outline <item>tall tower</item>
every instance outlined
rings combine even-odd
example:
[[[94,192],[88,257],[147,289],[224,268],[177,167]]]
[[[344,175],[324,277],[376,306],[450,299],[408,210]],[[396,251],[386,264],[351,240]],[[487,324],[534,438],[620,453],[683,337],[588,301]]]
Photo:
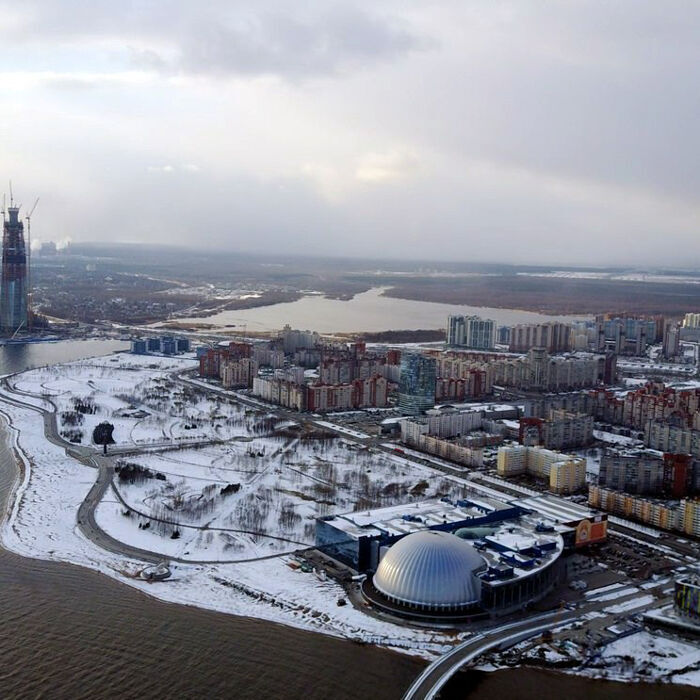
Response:
[[[28,324],[27,305],[27,259],[23,224],[19,217],[19,209],[12,201],[7,213],[9,218],[3,218],[3,233],[2,266],[0,285],[0,331],[5,334],[12,334],[21,329],[26,329]]]
[[[435,406],[436,371],[436,362],[434,358],[424,356],[418,353],[404,352],[401,357],[401,363],[398,398],[398,407],[402,412],[412,415],[418,415]]]

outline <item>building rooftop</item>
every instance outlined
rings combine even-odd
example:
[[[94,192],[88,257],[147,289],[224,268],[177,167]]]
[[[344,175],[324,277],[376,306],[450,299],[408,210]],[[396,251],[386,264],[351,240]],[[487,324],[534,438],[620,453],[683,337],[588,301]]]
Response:
[[[516,578],[521,578],[534,574],[547,567],[563,553],[564,541],[560,532],[567,529],[533,516],[521,516],[517,521],[501,523],[495,532],[474,543],[490,569],[480,575],[493,586],[504,585]],[[538,524],[543,524],[553,529],[544,533],[536,531]],[[512,573],[507,571],[512,568]]]
[[[405,534],[444,524],[460,523],[466,520],[477,519],[499,511],[506,517],[513,507],[503,502],[483,497],[471,498],[454,502],[447,500],[430,500],[407,504],[373,509],[335,515],[333,519],[334,526],[355,537],[361,536],[384,535],[393,536]]]
[[[556,522],[571,522],[595,517],[598,513],[589,507],[546,495],[539,496],[530,496],[511,501],[512,504]]]
[[[446,414],[454,411],[462,413],[473,412],[508,412],[522,408],[522,404],[486,403],[462,402],[447,402],[439,405],[427,412],[429,414]]]
[[[580,518],[591,511],[572,505],[573,509],[547,507],[547,500],[535,507],[536,498],[522,500],[529,503],[525,506],[485,497],[471,498],[454,502],[443,500],[431,500],[410,504],[337,515],[324,519],[353,539],[369,537],[391,546],[389,552],[398,545],[390,543],[398,539],[398,544],[404,541],[404,535],[414,537],[415,533],[425,532],[432,528],[451,531],[468,530],[480,525],[487,525],[474,539],[466,536],[485,563],[484,570],[478,575],[492,586],[497,586],[537,572],[547,567],[563,552],[565,544],[562,534],[571,530],[562,523]],[[535,512],[522,515],[523,506]],[[553,511],[553,515],[549,517],[545,510]]]
[[[436,609],[458,607],[479,602],[479,592],[473,576],[485,566],[484,559],[471,544],[449,533],[429,530],[424,530],[409,535],[392,546],[382,559],[373,580],[374,586],[384,595],[403,604],[425,606]]]

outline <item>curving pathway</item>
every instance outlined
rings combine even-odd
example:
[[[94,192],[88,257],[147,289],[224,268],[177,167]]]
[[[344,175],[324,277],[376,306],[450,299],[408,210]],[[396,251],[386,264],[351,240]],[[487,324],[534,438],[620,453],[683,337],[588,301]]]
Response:
[[[60,436],[55,411],[51,411],[21,400],[22,395],[38,398],[30,393],[14,391],[7,380],[13,375],[7,375],[0,380],[4,392],[0,396],[0,402],[36,412],[42,416],[45,436],[48,441],[65,450],[66,454],[86,466],[97,470],[97,479],[78,508],[77,526],[85,537],[101,548],[119,555],[153,563],[168,560],[192,565],[242,563],[272,559],[287,555],[308,544],[273,536],[260,532],[230,529],[232,533],[248,534],[282,541],[297,545],[294,549],[273,554],[247,558],[206,560],[176,557],[136,547],[117,539],[105,531],[96,521],[95,513],[106,492],[113,483],[114,474],[113,459],[115,455],[137,454],[146,451],[165,450],[205,444],[221,444],[222,439],[184,441],[175,443],[171,440],[140,446],[127,446],[112,448],[106,457],[97,449],[87,446],[70,443]],[[116,489],[117,496],[127,508],[134,510],[130,505],[126,504]],[[211,528],[198,528],[205,531]]]

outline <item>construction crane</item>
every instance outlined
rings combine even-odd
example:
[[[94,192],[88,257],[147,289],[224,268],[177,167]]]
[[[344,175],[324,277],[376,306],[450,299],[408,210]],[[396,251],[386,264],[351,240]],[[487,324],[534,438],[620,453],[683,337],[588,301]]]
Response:
[[[28,289],[27,298],[27,311],[28,327],[32,328],[33,324],[32,297],[32,276],[31,253],[31,218],[39,202],[39,198],[38,196],[31,209],[25,218],[27,223],[27,285]]]

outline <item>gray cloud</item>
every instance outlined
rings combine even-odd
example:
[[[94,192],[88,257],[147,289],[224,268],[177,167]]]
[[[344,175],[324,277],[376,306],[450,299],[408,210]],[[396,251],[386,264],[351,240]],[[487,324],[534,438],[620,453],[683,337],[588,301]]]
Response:
[[[187,72],[229,74],[281,74],[296,77],[319,75],[330,73],[371,62],[389,59],[424,46],[425,42],[396,23],[353,9],[337,7],[319,16],[302,21],[289,14],[250,15],[230,23],[202,22],[184,35],[176,67]]]
[[[26,41],[113,40],[140,45],[129,50],[134,65],[164,72],[224,75],[278,75],[295,78],[331,74],[378,61],[389,60],[406,53],[427,48],[435,44],[397,16],[368,9],[352,3],[311,2],[302,6],[285,2],[215,2],[202,4],[173,0],[154,3],[66,0],[59,4],[49,0],[26,0],[16,26],[8,27],[3,38],[9,42]],[[0,8],[16,8],[14,3],[0,3]]]
[[[21,3],[0,1],[4,22],[0,29],[0,159],[16,181],[42,195],[42,214],[58,231],[77,238],[132,239],[188,243],[195,237],[212,246],[425,257],[597,262],[700,263],[700,133],[696,68],[700,63],[700,4],[681,0],[543,3],[538,0],[449,0],[410,4],[395,0],[304,3],[303,8],[282,0],[192,3],[181,0],[115,3],[111,0],[27,0]],[[138,201],[136,216],[123,217],[123,207]]]

